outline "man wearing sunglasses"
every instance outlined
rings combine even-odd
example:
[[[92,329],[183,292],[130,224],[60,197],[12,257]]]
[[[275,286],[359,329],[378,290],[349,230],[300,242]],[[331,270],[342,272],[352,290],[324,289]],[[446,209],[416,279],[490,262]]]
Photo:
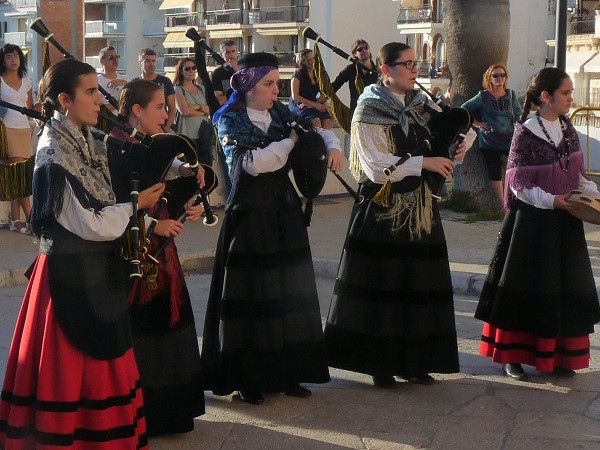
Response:
[[[351,45],[351,51],[352,57],[356,58],[362,64],[372,70],[368,72],[352,63],[346,66],[338,75],[332,84],[333,87],[336,92],[346,83],[348,83],[350,98],[350,110],[354,112],[360,94],[356,87],[355,81],[358,76],[361,79],[365,87],[377,82],[378,77],[375,65],[371,58],[371,53],[369,45],[364,39],[358,39]],[[349,135],[345,136],[344,153],[347,159],[349,154]]]
[[[117,73],[120,56],[112,45],[101,49],[98,54],[100,62],[102,66],[102,72],[98,74],[98,84],[103,88],[118,101],[123,87],[127,82],[126,76]],[[108,103],[108,100],[104,99],[104,106],[114,114],[117,115],[118,111]]]

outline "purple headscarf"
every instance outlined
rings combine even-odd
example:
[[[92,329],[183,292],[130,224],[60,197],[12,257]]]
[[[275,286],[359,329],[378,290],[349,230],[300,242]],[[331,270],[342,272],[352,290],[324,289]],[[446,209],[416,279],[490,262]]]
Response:
[[[273,70],[277,70],[277,67],[271,66],[261,66],[257,67],[247,67],[236,72],[231,76],[230,85],[233,90],[233,92],[226,103],[218,110],[214,113],[212,122],[214,126],[217,124],[220,117],[228,111],[240,100],[242,96],[248,92],[257,85],[260,80]]]

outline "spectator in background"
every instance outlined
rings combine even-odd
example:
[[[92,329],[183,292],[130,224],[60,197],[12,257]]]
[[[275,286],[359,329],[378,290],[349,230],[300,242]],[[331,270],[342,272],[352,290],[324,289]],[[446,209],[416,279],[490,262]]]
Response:
[[[26,77],[27,71],[25,56],[19,46],[12,44],[6,44],[0,48],[0,96],[1,100],[23,107],[33,108],[32,89],[33,82]],[[9,164],[26,160],[33,155],[32,142],[32,128],[26,116],[9,108],[2,120],[6,128],[7,150],[7,159],[3,159],[3,163]],[[21,233],[31,235],[28,224],[30,219],[31,211],[30,201],[28,197],[11,200],[11,220],[8,229]],[[25,215],[25,222],[21,221],[21,208]]]
[[[164,92],[166,101],[166,108],[168,117],[163,128],[165,132],[171,129],[175,119],[176,108],[175,103],[175,91],[172,81],[167,77],[159,75],[155,73],[156,67],[156,52],[148,47],[139,52],[139,58],[142,74],[139,78],[155,82],[156,84],[160,85]]]
[[[507,88],[508,72],[504,64],[494,64],[487,69],[483,76],[483,90],[462,105],[466,109],[475,116],[474,126],[479,129],[479,148],[482,152],[487,169],[490,182],[500,205],[503,205],[504,192],[502,180],[503,175],[502,160],[502,155],[508,155],[514,130],[514,125],[519,119],[522,109],[515,92]]]
[[[238,53],[235,41],[229,39],[221,43],[220,48],[220,54],[229,65],[226,67],[220,66],[211,73],[211,80],[215,93],[215,94],[221,105],[225,104],[231,93],[230,82],[231,77],[237,69]]]
[[[174,80],[176,105],[179,115],[176,125],[176,131],[194,140],[200,163],[211,165],[212,163],[211,146],[212,142],[212,126],[209,120],[209,108],[206,101],[204,86],[196,83],[196,73],[197,73],[195,64],[193,58],[183,58],[178,61]]]
[[[102,66],[102,72],[98,74],[98,85],[101,87],[118,101],[123,86],[128,82],[124,75],[118,74],[118,69],[120,56],[117,52],[114,46],[109,46],[101,49],[98,55]],[[104,102],[104,106],[114,114],[117,116],[118,112],[105,98]]]
[[[295,72],[291,81],[292,93],[289,103],[289,110],[303,119],[309,120],[316,126],[325,129],[331,129],[332,125],[332,119],[328,112],[325,104],[327,97],[320,95],[320,91],[318,83],[314,75],[314,52],[310,49],[305,49],[300,52],[298,62],[299,67]]]

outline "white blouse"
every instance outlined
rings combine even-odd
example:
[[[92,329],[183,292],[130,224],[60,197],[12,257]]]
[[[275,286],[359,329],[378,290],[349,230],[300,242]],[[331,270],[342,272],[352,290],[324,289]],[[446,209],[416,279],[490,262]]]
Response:
[[[76,197],[69,182],[67,181],[63,195],[64,197],[62,209],[57,219],[58,223],[71,232],[83,239],[91,241],[110,241],[121,237],[129,223],[133,210],[133,205],[130,203],[121,203],[105,207],[97,213],[91,209],[84,208]]]
[[[554,195],[547,192],[537,186],[530,189],[524,188],[518,191],[511,186],[511,190],[516,197],[525,203],[541,209],[554,209]],[[563,138],[563,132],[559,118],[554,121],[549,121],[540,116],[546,130],[553,141],[559,145]],[[536,135],[547,142],[550,142],[540,126],[536,116],[535,116],[524,122],[524,126]],[[595,194],[600,195],[596,184],[592,181],[588,180],[580,174],[579,177],[579,184],[578,189],[582,191]]]
[[[291,139],[287,138],[280,141],[271,143],[266,147],[261,149],[251,150],[251,157],[246,153],[243,158],[243,162],[242,167],[247,173],[253,176],[278,170],[286,164],[288,157],[295,144]],[[272,121],[272,118],[268,110],[263,111],[247,108],[248,115],[252,123],[266,133]],[[326,130],[316,127],[316,131],[323,137],[328,151],[334,149],[340,149],[340,141],[331,130]]]
[[[20,89],[16,90],[9,86],[2,77],[0,80],[0,96],[1,100],[23,107],[27,107],[28,93],[32,88],[33,84],[31,80],[27,78],[22,78]],[[29,119],[24,115],[17,111],[9,109],[5,116],[2,120],[7,128],[23,129],[30,128]]]

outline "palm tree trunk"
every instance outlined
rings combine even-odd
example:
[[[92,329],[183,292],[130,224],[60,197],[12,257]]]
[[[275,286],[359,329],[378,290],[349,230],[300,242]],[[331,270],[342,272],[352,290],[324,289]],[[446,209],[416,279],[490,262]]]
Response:
[[[445,39],[449,66],[453,82],[451,90],[453,106],[458,106],[475,95],[482,89],[482,78],[485,71],[490,65],[497,63],[507,64],[510,33],[510,0],[483,1],[479,0],[444,0],[443,6]],[[476,203],[481,206],[498,203],[490,187],[482,155],[475,143],[468,153],[463,164],[458,166],[454,172],[454,189],[459,192],[468,192]]]

